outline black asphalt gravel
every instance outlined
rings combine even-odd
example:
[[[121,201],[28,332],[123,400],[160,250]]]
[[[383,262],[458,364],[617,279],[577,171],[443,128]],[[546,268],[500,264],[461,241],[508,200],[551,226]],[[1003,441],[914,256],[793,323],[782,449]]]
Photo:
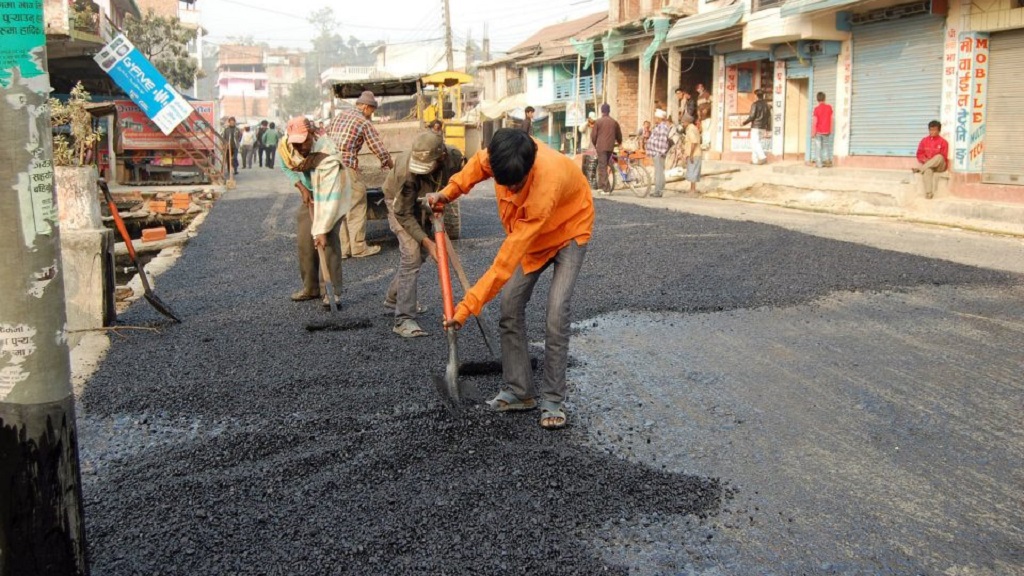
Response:
[[[121,324],[159,327],[159,332],[123,330],[83,394],[80,432],[90,556],[94,575],[224,574],[627,574],[630,569],[601,553],[605,542],[644,530],[654,517],[661,528],[646,535],[648,542],[702,547],[714,537],[714,519],[737,493],[728,480],[665,472],[613,456],[614,437],[596,447],[570,410],[570,429],[552,434],[537,427],[538,412],[497,416],[473,401],[457,416],[442,408],[430,378],[443,373],[448,351],[440,326],[440,301],[434,265],[423,266],[420,301],[431,308],[420,321],[432,336],[413,340],[398,339],[382,306],[384,290],[398,263],[397,245],[381,221],[369,224],[369,240],[385,246],[380,256],[344,261],[343,308],[336,321],[348,330],[306,330],[328,319],[318,302],[292,303],[287,296],[299,287],[293,237],[298,195],[276,195],[287,187],[280,175],[242,173],[238,188],[220,200],[174,267],[158,279],[158,293],[184,321],[172,326],[141,300],[119,318]],[[699,312],[802,304],[837,291],[900,291],[923,285],[1002,285],[1014,280],[1010,275],[807,236],[764,225],[707,218],[598,200],[595,233],[573,302],[578,322],[617,310]],[[463,239],[456,244],[471,279],[483,273],[502,240],[489,187],[463,201]],[[474,325],[459,333],[462,360],[483,363],[490,357]],[[547,280],[540,282],[528,318],[532,340],[541,341]],[[501,376],[484,371],[471,377],[478,401],[495,393]],[[659,573],[640,564],[632,558],[632,573]],[[496,303],[486,309],[492,326],[497,326]],[[644,424],[644,407],[636,406],[636,427]]]

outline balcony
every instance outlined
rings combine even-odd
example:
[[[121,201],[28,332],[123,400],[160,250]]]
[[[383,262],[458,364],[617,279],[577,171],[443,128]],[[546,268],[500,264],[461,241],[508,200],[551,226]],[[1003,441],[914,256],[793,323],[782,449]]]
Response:
[[[101,25],[104,19],[100,9],[95,3],[89,0],[78,0],[71,2],[64,0],[46,0],[44,7],[45,32],[47,36],[58,38],[66,38],[103,45]]]
[[[556,81],[554,85],[554,102],[566,102],[578,99],[589,100],[594,98],[595,90],[599,91],[602,85],[603,77],[602,73],[595,76],[585,76],[578,78],[572,78]]]

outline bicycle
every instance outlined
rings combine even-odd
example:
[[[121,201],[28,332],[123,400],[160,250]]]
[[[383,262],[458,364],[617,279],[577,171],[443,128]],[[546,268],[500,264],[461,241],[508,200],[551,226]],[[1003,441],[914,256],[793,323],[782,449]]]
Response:
[[[652,188],[653,182],[642,164],[647,155],[643,152],[625,152],[623,158],[622,152],[613,153],[609,162],[612,180],[612,188],[616,189],[628,186],[636,197],[646,197]]]

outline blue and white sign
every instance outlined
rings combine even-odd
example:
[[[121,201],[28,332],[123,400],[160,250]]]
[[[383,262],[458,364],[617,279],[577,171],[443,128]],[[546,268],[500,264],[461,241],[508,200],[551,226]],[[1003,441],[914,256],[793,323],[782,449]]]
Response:
[[[128,95],[133,102],[167,135],[193,112],[192,106],[178,93],[143,55],[123,34],[119,34],[98,52],[94,59],[100,66]]]

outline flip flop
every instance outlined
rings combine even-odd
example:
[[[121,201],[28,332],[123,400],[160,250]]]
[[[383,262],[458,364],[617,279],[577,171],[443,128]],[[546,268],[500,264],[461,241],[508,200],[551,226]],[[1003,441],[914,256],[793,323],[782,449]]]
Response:
[[[541,413],[539,425],[546,430],[558,430],[566,427],[567,423],[567,417],[560,403],[548,401],[541,401]],[[562,419],[554,424],[544,424],[547,419]]]
[[[520,411],[526,411],[535,409],[537,405],[536,399],[532,398],[524,399],[520,399],[509,391],[503,390],[493,399],[487,402],[491,409],[497,412]]]

